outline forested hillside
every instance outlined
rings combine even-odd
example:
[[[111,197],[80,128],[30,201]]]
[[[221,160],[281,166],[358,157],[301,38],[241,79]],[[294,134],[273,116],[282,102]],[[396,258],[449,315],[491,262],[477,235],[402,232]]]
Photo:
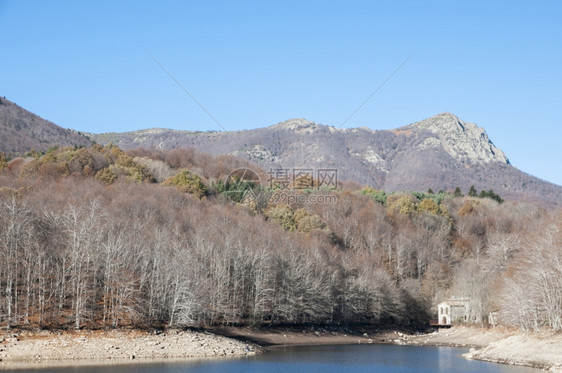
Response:
[[[263,186],[256,201],[240,198],[237,204],[228,193],[237,187],[253,187],[242,180],[226,180],[231,171],[250,164],[232,156],[213,157],[190,149],[163,151],[132,150],[127,153],[113,145],[60,148],[32,157],[0,161],[0,326],[75,328],[231,325],[320,324],[425,325],[435,315],[434,305],[451,296],[466,296],[479,306],[483,321],[491,311],[499,311],[500,322],[525,329],[562,329],[562,213],[527,203],[504,202],[492,191],[470,191],[388,193],[365,186],[340,183],[335,190],[315,188],[317,181],[311,180],[310,188],[291,192],[302,197],[296,203],[284,204],[270,197],[280,190]],[[251,166],[265,180],[268,173]]]
[[[78,132],[63,128],[28,111],[5,98],[0,98],[0,152],[15,156],[22,154],[32,149],[39,151],[45,151],[51,147],[60,145],[61,146],[76,145],[85,146],[90,145],[92,142]]]

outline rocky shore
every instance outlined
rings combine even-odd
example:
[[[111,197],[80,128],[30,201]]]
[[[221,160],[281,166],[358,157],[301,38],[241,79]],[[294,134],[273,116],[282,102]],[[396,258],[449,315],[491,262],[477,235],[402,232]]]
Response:
[[[268,346],[285,345],[353,344],[388,343],[408,345],[470,347],[467,358],[506,364],[531,366],[555,372],[562,372],[562,333],[524,333],[500,328],[486,329],[471,327],[458,327],[444,329],[428,334],[416,334],[394,331],[333,329],[309,327],[250,328],[246,327],[216,327],[205,331],[173,330],[149,332],[134,330],[88,331],[40,331],[0,332],[0,369],[35,366],[85,365],[90,364],[119,363],[178,358],[240,357],[262,352]]]
[[[97,362],[106,360],[117,361],[128,361],[144,359],[218,357],[251,355],[260,351],[260,347],[252,344],[205,332],[174,330],[162,332],[152,332],[120,330],[110,331],[43,331],[33,332],[25,331],[0,333],[0,368],[13,368],[24,363],[34,363],[38,365],[58,365],[68,362]]]
[[[84,331],[0,331],[0,368],[21,368],[53,366],[128,363],[178,358],[211,358],[246,356],[262,352],[265,346],[284,345],[347,344],[393,343],[399,338],[397,332],[355,331],[340,328],[332,329],[309,327],[284,327],[262,328],[238,327],[214,327],[204,331],[178,330],[157,331],[149,332],[136,330]]]
[[[464,355],[466,358],[504,364],[528,366],[544,369],[553,372],[562,372],[562,334],[550,332],[532,333],[525,333],[501,328],[485,329],[473,327],[455,327],[450,329],[441,329],[435,333],[412,336],[408,335],[401,335],[399,344],[445,346],[466,347],[471,347],[470,352]]]
[[[487,347],[480,349],[471,349],[469,353],[465,355],[468,358],[504,364],[529,366],[535,367],[555,372],[562,372],[562,335],[558,334],[540,333],[534,334],[520,334],[511,336],[489,344]]]

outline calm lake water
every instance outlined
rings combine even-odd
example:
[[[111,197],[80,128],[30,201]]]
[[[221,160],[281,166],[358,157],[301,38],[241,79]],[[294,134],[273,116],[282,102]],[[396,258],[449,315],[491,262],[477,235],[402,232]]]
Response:
[[[33,370],[38,373],[70,372],[91,373],[137,373],[222,372],[264,372],[268,373],[281,372],[402,372],[475,372],[535,373],[541,370],[530,368],[518,367],[467,360],[461,356],[467,349],[444,347],[428,347],[381,345],[345,345],[277,347],[266,353],[250,357],[222,359],[210,359],[148,363],[136,362],[132,364],[50,368]]]

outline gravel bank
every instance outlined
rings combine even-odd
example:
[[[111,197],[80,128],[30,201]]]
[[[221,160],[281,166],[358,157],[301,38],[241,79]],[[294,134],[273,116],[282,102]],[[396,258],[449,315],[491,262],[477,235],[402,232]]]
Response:
[[[260,351],[259,346],[208,333],[190,331],[172,330],[160,333],[152,333],[140,331],[113,330],[111,331],[73,331],[55,332],[49,331],[31,332],[25,331],[0,334],[0,368],[10,368],[17,367],[17,363],[26,362],[49,363],[76,361],[101,361],[105,360],[128,361],[141,359],[192,358],[238,356],[250,355]]]

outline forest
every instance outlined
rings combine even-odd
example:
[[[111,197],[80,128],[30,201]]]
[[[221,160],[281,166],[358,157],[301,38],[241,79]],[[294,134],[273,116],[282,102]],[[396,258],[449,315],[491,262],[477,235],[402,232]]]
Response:
[[[349,182],[340,183],[334,190],[314,188],[294,191],[305,196],[331,195],[330,203],[273,203],[269,196],[277,190],[262,187],[259,200],[234,202],[227,194],[234,187],[225,180],[232,170],[247,166],[266,180],[268,171],[233,156],[213,156],[190,149],[161,150],[138,149],[125,152],[114,145],[54,148],[43,154],[32,151],[20,158],[0,157],[0,326],[52,328],[182,327],[221,325],[388,325],[425,326],[436,314],[436,304],[452,296],[470,297],[485,324],[489,312],[498,312],[499,323],[524,330],[562,330],[562,212],[523,202],[504,201],[491,190],[465,196],[459,191],[389,193]]]

